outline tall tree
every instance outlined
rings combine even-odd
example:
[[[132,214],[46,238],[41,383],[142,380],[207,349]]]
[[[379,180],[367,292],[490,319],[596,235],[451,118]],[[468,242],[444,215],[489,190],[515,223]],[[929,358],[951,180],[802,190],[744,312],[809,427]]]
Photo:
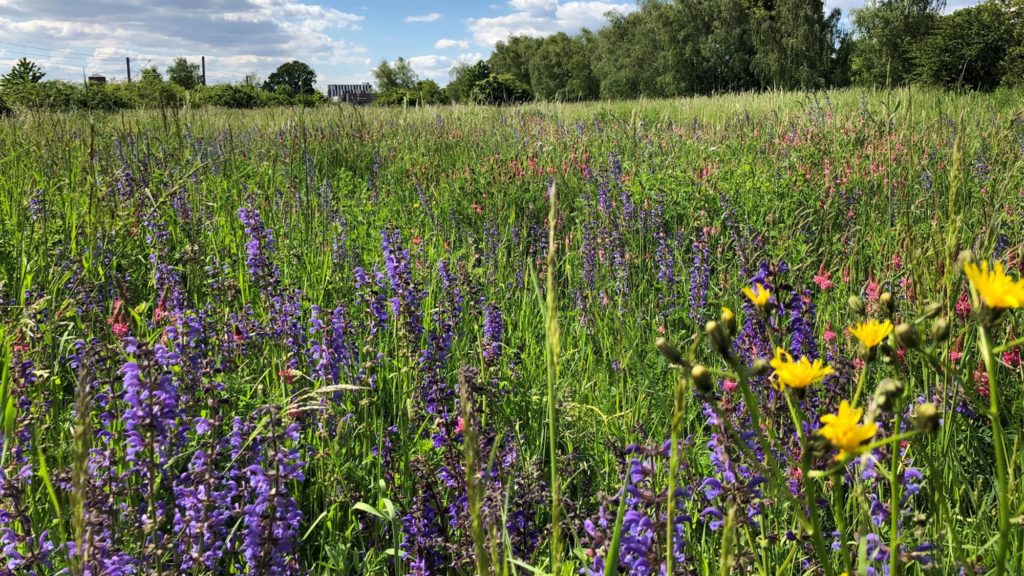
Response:
[[[406,90],[413,90],[419,78],[407,60],[400,56],[392,65],[386,60],[382,60],[376,69],[372,72],[376,81],[378,91],[385,92],[397,89]]]
[[[995,2],[990,1],[975,6],[961,9],[939,18],[929,35],[916,44],[914,54],[916,77],[926,82],[948,88],[962,89],[991,90],[999,86],[1006,71],[1004,61],[1014,42],[1011,15]]]
[[[272,92],[284,91],[292,95],[311,94],[315,92],[316,73],[310,66],[298,60],[294,60],[281,65],[272,73],[268,77],[263,86],[264,90]]]
[[[546,100],[588,100],[597,97],[598,86],[590,65],[587,42],[593,41],[589,33],[572,39],[563,31],[542,40],[538,48],[530,61],[530,84],[535,97]]]
[[[169,81],[178,85],[188,90],[195,88],[199,83],[200,79],[200,68],[198,64],[190,63],[185,57],[179,57],[175,59],[174,64],[167,69],[167,76]]]
[[[9,85],[33,83],[37,83],[41,81],[45,75],[37,64],[25,58],[20,58],[7,74],[0,78],[0,84],[5,85]]]
[[[854,31],[854,42],[851,66],[854,81],[863,84],[879,86],[905,84],[911,80],[913,72],[912,52],[916,43],[930,32],[945,6],[945,0],[872,0],[869,4],[852,12]]]
[[[609,15],[609,23],[597,32],[598,41],[592,59],[594,72],[600,80],[600,97],[605,98],[629,98],[641,96],[656,97],[680,94],[680,83],[672,63],[677,60],[675,56],[678,45],[674,42],[672,30],[676,29],[680,19],[679,11],[673,5],[657,0],[644,0],[640,5],[640,9],[626,15],[614,13]]]
[[[754,37],[755,55],[751,64],[755,73],[763,85],[785,89],[809,89],[823,86],[829,74],[831,50],[828,44],[829,34],[822,0],[779,0],[772,2],[764,2],[754,9]]]
[[[527,85],[531,84],[530,62],[543,42],[541,39],[522,35],[512,35],[505,41],[499,41],[487,62],[495,74],[503,74],[510,75],[522,84]]]
[[[446,89],[447,94],[450,99],[457,102],[464,102],[468,101],[475,85],[489,77],[493,71],[487,61],[481,60],[472,65],[461,63],[452,68],[450,72],[451,79]]]

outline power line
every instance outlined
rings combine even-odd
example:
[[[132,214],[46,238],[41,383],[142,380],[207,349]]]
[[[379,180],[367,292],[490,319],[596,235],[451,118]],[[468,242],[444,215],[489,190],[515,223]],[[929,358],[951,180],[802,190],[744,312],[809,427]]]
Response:
[[[0,40],[0,44],[4,44],[34,50],[49,52],[62,52],[66,54],[70,54],[87,57],[95,57],[94,54],[81,53],[68,50],[47,48]]]

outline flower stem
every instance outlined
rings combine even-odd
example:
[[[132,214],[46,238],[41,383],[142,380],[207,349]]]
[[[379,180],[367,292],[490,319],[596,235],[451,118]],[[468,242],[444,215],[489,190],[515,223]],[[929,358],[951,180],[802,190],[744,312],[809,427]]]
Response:
[[[1010,517],[1008,476],[1004,434],[1000,420],[996,365],[989,330],[982,324],[979,328],[979,348],[989,379],[989,394],[990,404],[989,415],[992,425],[997,477],[997,494],[999,525],[999,540],[996,559],[996,576],[1001,576],[1005,573],[1007,554],[1009,546]]]
[[[671,423],[671,441],[668,479],[666,534],[666,575],[674,575],[674,551],[673,547],[675,523],[676,483],[676,477],[679,466],[679,438],[681,425],[687,402],[688,395],[686,391],[686,379],[679,370],[674,370],[677,374],[674,389],[673,413]]]
[[[892,452],[890,475],[889,474],[890,492],[890,576],[897,576],[901,573],[898,562],[899,554],[899,515],[900,483],[899,464],[900,446],[895,442],[891,448]],[[898,431],[901,423],[901,414],[897,409],[894,420],[894,430]]]
[[[869,363],[866,359],[860,372],[858,379],[857,387],[851,403],[852,408],[857,406],[865,384]]]

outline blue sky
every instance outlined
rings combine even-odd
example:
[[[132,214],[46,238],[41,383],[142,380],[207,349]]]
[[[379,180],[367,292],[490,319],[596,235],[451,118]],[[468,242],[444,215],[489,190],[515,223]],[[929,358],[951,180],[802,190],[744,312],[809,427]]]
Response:
[[[370,72],[381,59],[408,58],[419,75],[446,84],[452,65],[488,57],[495,43],[511,34],[547,35],[558,31],[573,33],[583,27],[600,28],[608,11],[628,12],[636,8],[633,0],[496,0],[488,3],[451,0],[398,1],[394,0],[169,0],[159,3],[131,0],[0,0],[0,71],[22,56],[38,61],[50,78],[78,80],[85,74],[101,73],[117,80],[125,78],[125,57],[131,57],[134,75],[146,64],[165,69],[177,55],[196,60],[205,55],[209,82],[235,82],[254,72],[262,78],[283,62],[297,58],[314,66],[321,89],[330,83],[353,83],[373,80]],[[846,12],[863,4],[865,0],[826,0],[827,7],[840,7]],[[948,11],[979,0],[947,0]]]

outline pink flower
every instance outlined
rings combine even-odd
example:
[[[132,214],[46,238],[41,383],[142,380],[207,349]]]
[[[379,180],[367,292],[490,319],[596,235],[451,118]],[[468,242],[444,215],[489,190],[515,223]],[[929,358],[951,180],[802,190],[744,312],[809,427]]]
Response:
[[[816,274],[813,278],[814,283],[823,291],[826,291],[830,289],[834,286],[834,282],[831,279],[831,274],[827,272]]]
[[[869,301],[873,302],[877,301],[879,297],[880,287],[878,283],[872,277],[868,282],[865,288],[866,293]]]
[[[116,322],[111,324],[111,330],[114,335],[120,338],[127,334],[129,330],[128,326],[123,322]]]
[[[970,315],[972,308],[970,300],[966,292],[962,292],[955,306],[955,314],[961,319],[965,319]]]
[[[951,350],[949,353],[949,359],[951,363],[956,363],[962,358],[963,354],[961,351]]]
[[[987,372],[979,368],[974,371],[974,380],[977,385],[976,389],[979,395],[985,398],[989,398],[989,378]]]
[[[1019,347],[1003,352],[1003,361],[1009,368],[1014,369],[1018,368],[1022,365],[1021,358],[1021,352]]]
[[[826,330],[823,336],[825,341],[831,343],[837,341],[838,335],[835,331],[831,330]]]
[[[893,269],[897,269],[901,268],[902,264],[902,260],[901,256],[897,253],[892,256],[891,261],[891,265]]]
[[[728,392],[733,392],[737,387],[737,382],[733,380],[729,379],[725,379],[722,383],[723,389]]]

